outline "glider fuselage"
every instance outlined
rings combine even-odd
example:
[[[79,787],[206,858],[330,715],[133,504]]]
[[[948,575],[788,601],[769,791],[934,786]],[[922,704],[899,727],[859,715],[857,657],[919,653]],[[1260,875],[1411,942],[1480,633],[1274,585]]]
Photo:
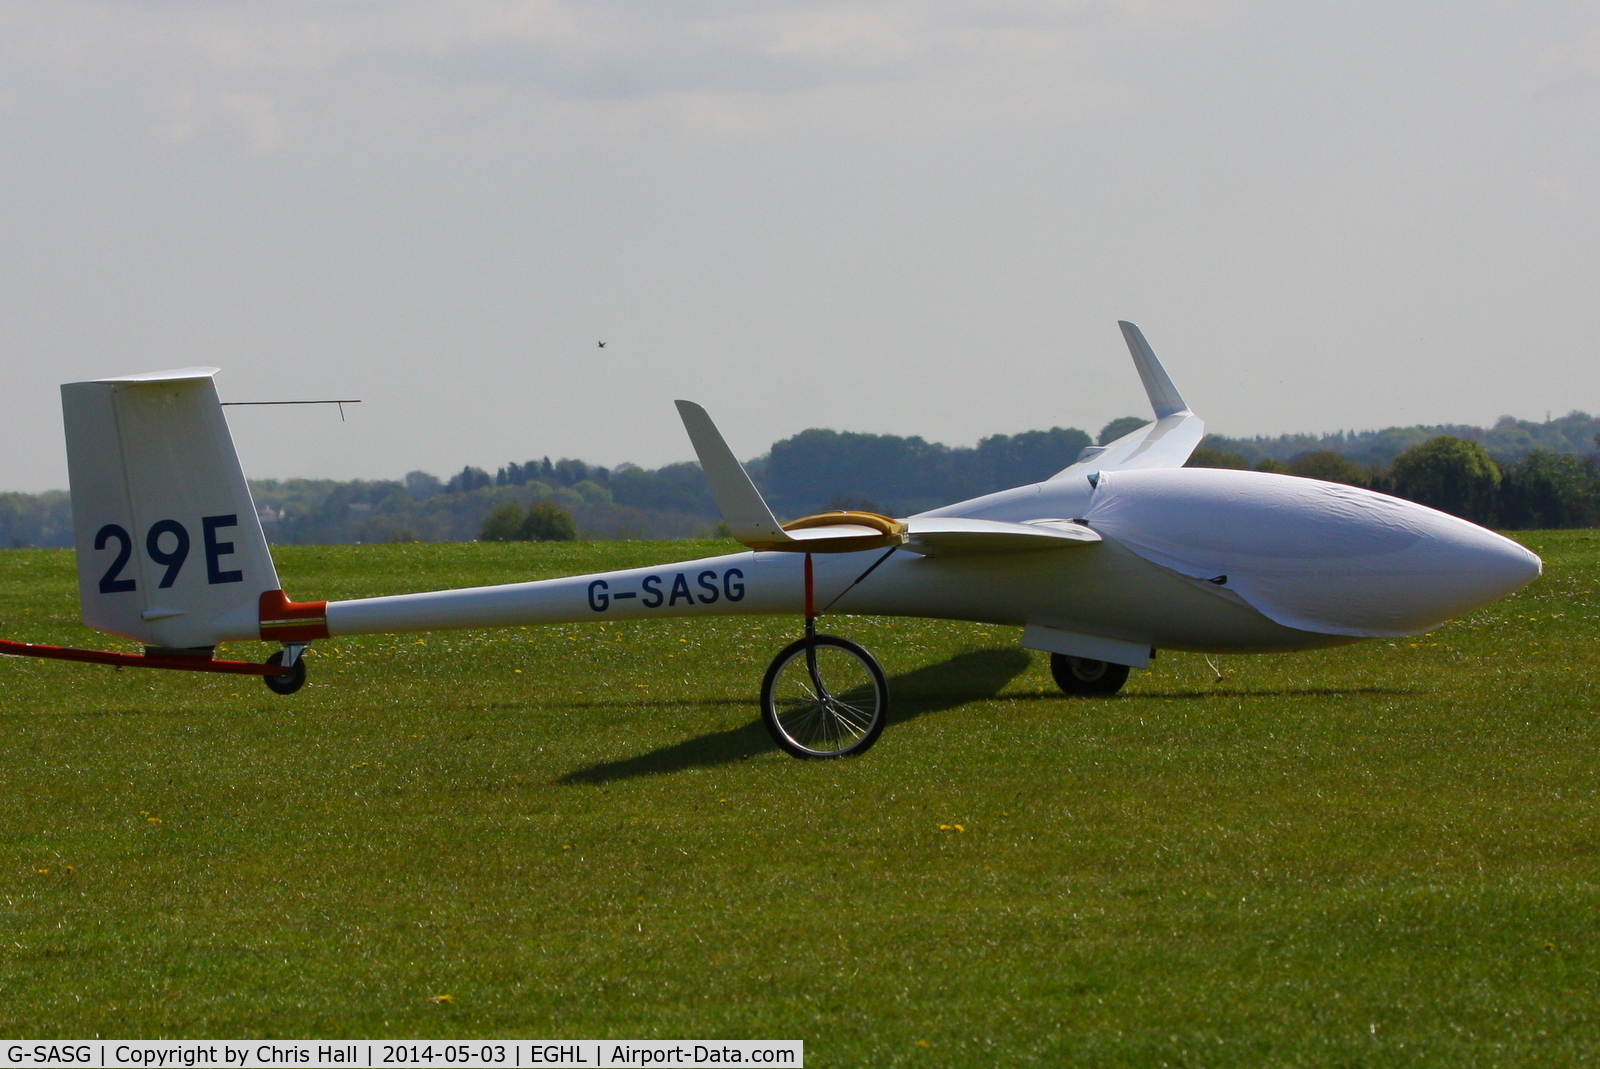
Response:
[[[954,504],[922,515],[1008,521],[1077,520],[1099,532],[1101,541],[1035,551],[924,555],[903,549],[815,555],[815,607],[825,613],[926,617],[1040,628],[1136,646],[1208,652],[1286,651],[1338,645],[1373,636],[1416,633],[1520,587],[1539,571],[1538,558],[1512,541],[1435,510],[1354,488],[1265,473],[1180,469],[1067,476]],[[803,553],[748,551],[675,564],[501,586],[328,603],[329,634],[716,615],[797,614],[804,612]],[[1151,560],[1151,532],[1168,553],[1188,553],[1194,562]]]
[[[1360,488],[1268,473],[1183,467],[1205,433],[1135,326],[1121,327],[1152,405],[1154,422],[1090,449],[1052,478],[901,519],[864,512],[829,513],[781,524],[702,407],[679,400],[678,409],[724,520],[747,551],[677,564],[523,583],[336,602],[291,602],[282,589],[217,397],[211,368],[186,368],[62,386],[84,622],[156,650],[206,656],[220,642],[258,638],[283,642],[290,664],[308,641],[332,635],[689,616],[823,613],[925,617],[1022,626],[1024,645],[1072,657],[1142,667],[1154,648],[1217,652],[1294,650],[1421,632],[1519,589],[1540,573],[1539,558],[1511,540],[1445,513]],[[806,598],[807,561],[815,576],[811,605]]]

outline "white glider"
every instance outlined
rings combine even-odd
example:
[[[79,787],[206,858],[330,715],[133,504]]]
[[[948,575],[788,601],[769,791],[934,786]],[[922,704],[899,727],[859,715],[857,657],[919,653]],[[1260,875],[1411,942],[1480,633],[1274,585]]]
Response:
[[[1205,433],[1136,326],[1120,324],[1157,420],[1105,446],[1086,448],[1073,464],[1046,480],[903,518],[840,511],[780,523],[701,406],[679,400],[679,412],[729,529],[747,551],[674,564],[523,583],[334,602],[291,602],[282,590],[219,404],[210,367],[68,384],[62,390],[84,623],[146,644],[145,657],[0,642],[0,652],[143,666],[261,674],[272,689],[288,694],[304,683],[306,643],[337,635],[665,617],[765,614],[804,615],[806,635],[778,654],[762,683],[762,714],[778,745],[799,757],[833,757],[862,752],[878,737],[888,713],[888,686],[875,659],[854,643],[814,632],[822,612],[929,617],[1021,626],[1023,646],[1051,653],[1054,677],[1068,694],[1112,694],[1159,649],[1228,653],[1300,650],[1422,632],[1519,589],[1540,574],[1540,558],[1513,541],[1457,517],[1363,489],[1277,474],[1182,467]],[[218,643],[259,638],[285,643],[266,666],[214,659]]]

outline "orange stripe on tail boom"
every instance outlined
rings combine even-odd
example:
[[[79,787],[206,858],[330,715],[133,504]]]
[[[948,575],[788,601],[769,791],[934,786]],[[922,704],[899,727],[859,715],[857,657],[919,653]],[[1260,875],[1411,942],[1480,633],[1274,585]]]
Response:
[[[259,598],[260,637],[264,640],[283,641],[304,641],[329,638],[326,616],[326,601],[302,603],[290,602],[283,590],[264,591]]]

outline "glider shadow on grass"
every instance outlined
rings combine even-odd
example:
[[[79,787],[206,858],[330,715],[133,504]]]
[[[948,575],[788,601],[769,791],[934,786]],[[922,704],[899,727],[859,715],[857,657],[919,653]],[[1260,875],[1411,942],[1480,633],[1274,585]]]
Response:
[[[1031,664],[1028,652],[1015,648],[975,650],[890,678],[891,705],[888,723],[892,725],[973,702],[992,699]],[[564,784],[592,784],[733,762],[776,749],[759,718],[738,728],[710,733],[630,758],[598,763],[572,772],[557,780]]]
[[[1270,698],[1355,697],[1367,696],[1386,697],[1428,695],[1436,691],[1396,686],[1326,687],[1265,687],[1257,689],[1246,686],[1208,686],[1207,682],[1195,683],[1195,689],[1159,691],[1123,691],[1115,695],[1099,697],[1101,701],[1109,700],[1124,703],[1163,701],[1211,701],[1227,698],[1256,699]],[[1006,695],[1004,700],[1019,702],[1039,701],[1060,702],[1064,698],[1059,692],[1047,690],[1035,693],[1015,693]]]

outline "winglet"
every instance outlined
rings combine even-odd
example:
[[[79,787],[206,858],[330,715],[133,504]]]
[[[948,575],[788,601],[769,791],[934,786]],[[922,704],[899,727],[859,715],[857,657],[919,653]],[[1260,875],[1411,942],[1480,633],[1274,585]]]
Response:
[[[1204,435],[1204,423],[1188,406],[1157,359],[1139,328],[1130,322],[1118,322],[1157,418],[1155,422],[1147,424],[1106,445],[1086,447],[1075,462],[1051,478],[1057,479],[1087,475],[1093,483],[1096,471],[1114,471],[1135,468],[1176,468],[1184,465]]]
[[[1188,407],[1162,366],[1139,328],[1131,322],[1119,321],[1120,327],[1158,420],[1167,416],[1187,411]]]
[[[676,400],[676,405],[719,507],[733,537],[746,544],[785,542],[789,540],[743,467],[737,460],[703,407],[690,401]]]

